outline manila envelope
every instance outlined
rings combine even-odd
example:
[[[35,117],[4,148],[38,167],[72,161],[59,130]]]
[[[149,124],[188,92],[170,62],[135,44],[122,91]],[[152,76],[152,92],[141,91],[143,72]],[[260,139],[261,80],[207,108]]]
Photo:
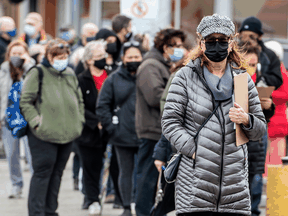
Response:
[[[235,102],[241,106],[247,114],[249,112],[248,101],[248,78],[247,73],[244,73],[234,76],[234,88]],[[236,124],[236,146],[239,146],[244,144],[248,142],[249,140],[248,138],[239,124]]]
[[[270,98],[272,94],[275,89],[275,87],[273,86],[269,86],[271,87],[257,87],[257,88],[259,99],[264,98]]]

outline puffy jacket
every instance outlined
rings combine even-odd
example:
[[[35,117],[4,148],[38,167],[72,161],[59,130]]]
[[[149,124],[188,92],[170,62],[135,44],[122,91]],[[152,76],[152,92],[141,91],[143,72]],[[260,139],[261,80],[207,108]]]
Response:
[[[233,105],[232,99],[221,102],[216,112],[207,123],[200,132],[196,140],[193,137],[204,122],[214,109],[212,94],[204,78],[200,60],[199,58],[194,61],[190,61],[187,66],[183,68],[177,73],[171,84],[164,109],[162,120],[163,133],[175,148],[183,154],[179,168],[175,185],[176,189],[176,206],[177,214],[181,213],[196,212],[203,212],[207,211],[225,213],[236,213],[246,215],[250,215],[251,211],[249,190],[248,183],[248,177],[247,144],[237,147],[234,126],[229,117],[229,110]],[[250,128],[242,127],[245,133],[250,140],[258,140],[263,136],[266,128],[265,118],[262,111],[257,91],[253,82],[249,75],[248,82]],[[244,71],[231,68],[237,75]],[[194,153],[196,154],[195,159],[191,159]]]
[[[97,104],[96,113],[102,125],[111,137],[109,143],[119,146],[128,147],[135,147],[139,146],[140,142],[137,137],[135,129],[135,114],[136,92],[136,77],[131,75],[122,65],[121,68],[113,73],[108,77],[104,83],[100,92],[99,97]],[[116,125],[112,124],[112,118],[113,114],[117,116],[119,120],[119,124]],[[116,114],[113,110],[117,109]]]
[[[276,106],[274,115],[270,120],[268,124],[268,133],[270,138],[284,137],[288,135],[288,124],[286,112],[287,107],[286,104],[288,100],[288,73],[285,68],[284,64],[282,62],[281,67],[282,74],[283,80],[283,85],[277,90],[272,93],[273,102],[274,102]]]
[[[85,122],[84,115],[84,107],[82,94],[78,84],[77,78],[71,68],[66,68],[64,71],[60,72],[55,69],[49,64],[48,60],[44,59],[41,65],[37,65],[43,69],[43,77],[41,95],[42,102],[40,103],[37,99],[39,84],[38,70],[35,68],[30,71],[25,78],[20,101],[20,107],[24,117],[28,123],[31,131],[36,137],[44,141],[60,144],[69,143],[80,136]],[[37,130],[33,129],[38,126]]]

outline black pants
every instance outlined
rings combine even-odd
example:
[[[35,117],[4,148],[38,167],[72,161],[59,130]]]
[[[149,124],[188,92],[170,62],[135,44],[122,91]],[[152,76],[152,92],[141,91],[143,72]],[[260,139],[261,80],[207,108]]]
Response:
[[[223,213],[207,212],[195,212],[193,213],[189,213],[177,214],[180,216],[244,216],[244,215],[232,213]]]
[[[118,164],[117,157],[114,146],[112,146],[112,154],[110,164],[109,170],[111,178],[113,182],[114,189],[115,195],[115,199],[114,204],[123,205],[118,184],[119,172],[119,168]]]
[[[79,150],[77,146],[77,143],[74,141],[72,145],[73,146],[72,150],[73,150],[75,154],[73,158],[73,179],[78,179],[79,177],[79,171],[81,166],[80,161]]]
[[[123,205],[124,208],[128,209],[130,208],[132,192],[133,186],[132,188],[133,182],[133,175],[134,167],[135,155],[138,151],[138,147],[125,147],[115,146],[115,149],[118,161],[118,164],[120,172],[118,182],[120,192]]]
[[[99,186],[100,182],[101,171],[103,163],[103,152],[102,148],[96,148],[84,146],[80,144],[79,143],[78,148],[80,153],[80,157],[81,163],[83,170],[83,184],[85,188],[85,200],[91,204],[94,202],[99,202],[100,184]]]
[[[28,202],[29,216],[55,216],[59,215],[56,212],[58,205],[58,197],[61,180],[62,175],[70,155],[72,146],[72,142],[65,144],[57,144],[43,141],[34,136],[29,130],[28,133],[28,137],[29,143],[32,159],[32,164],[34,171],[30,184],[30,188]]]
[[[136,210],[137,216],[146,216],[150,215],[150,211],[154,204],[157,187],[157,182],[159,174],[154,164],[154,160],[152,157],[155,146],[157,142],[156,140],[145,139],[141,139],[141,145],[139,146],[138,155],[137,178],[136,201]]]

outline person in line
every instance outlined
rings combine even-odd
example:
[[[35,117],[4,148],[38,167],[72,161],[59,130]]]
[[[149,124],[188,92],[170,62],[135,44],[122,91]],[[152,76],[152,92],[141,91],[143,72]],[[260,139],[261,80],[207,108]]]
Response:
[[[266,159],[264,142],[262,138],[256,141],[249,141],[247,145],[248,147],[248,154],[249,176],[249,184],[251,200],[252,216],[256,215],[254,209],[260,204],[254,201],[258,199],[259,193],[261,197],[261,192],[258,192],[263,189],[257,183],[255,186],[254,182],[255,176],[261,176],[265,171],[265,159]],[[257,66],[259,62],[260,50],[256,47],[248,46],[244,48],[245,56],[244,56],[247,61],[249,65],[247,71],[251,78],[255,83],[258,77],[260,76],[258,71]],[[265,118],[266,122],[269,123],[275,112],[275,105],[272,100],[272,98],[260,98],[261,105]]]
[[[119,61],[121,50],[122,45],[119,39],[115,33],[114,32],[107,29],[100,29],[96,36],[96,40],[103,39],[107,42],[107,46],[106,51],[108,53],[108,57],[106,59],[106,64],[105,69],[108,74],[110,74],[118,69],[121,64],[122,64],[121,60]]]
[[[10,43],[12,39],[13,38],[15,37],[17,33],[17,29],[16,29],[14,20],[11,17],[5,16],[1,17],[0,18],[0,66],[5,60],[6,48]]]
[[[43,21],[42,17],[39,13],[33,12],[32,12],[28,14],[25,20],[24,33],[19,38],[19,40],[24,42],[30,47],[35,44],[44,43],[48,40],[47,39],[46,33],[43,28]]]
[[[78,69],[76,68],[78,64],[81,60],[84,52],[84,48],[86,44],[96,39],[95,38],[95,37],[99,30],[97,26],[93,23],[87,23],[85,24],[84,24],[81,30],[81,36],[80,40],[78,40],[77,48],[75,48],[69,59],[69,66],[76,70],[74,71],[79,71],[81,72],[85,70],[83,66],[83,64],[81,69]]]
[[[243,21],[239,30],[240,42],[239,46],[250,47],[254,47],[260,50],[259,60],[260,66],[258,71],[259,73],[255,82],[256,87],[261,87],[274,86],[276,91],[283,83],[280,67],[280,61],[274,52],[265,46],[262,40],[263,33],[261,21],[255,17],[252,16],[247,18]],[[261,174],[257,174],[254,176],[253,185],[256,185],[252,189],[252,203],[256,203],[252,205],[252,214],[260,215],[259,205],[261,200],[263,183],[263,178]],[[268,142],[267,130],[262,139],[263,144],[264,142],[264,155],[266,155]],[[272,100],[269,98],[264,99],[260,98],[264,103],[272,104]]]
[[[179,50],[178,48],[183,46],[183,42],[185,39],[185,35],[182,30],[169,29],[165,29],[158,32],[154,40],[154,46],[145,56],[142,63],[137,70],[136,87],[136,101],[135,124],[137,135],[141,142],[138,153],[137,176],[136,203],[136,211],[138,216],[149,215],[155,200],[155,194],[157,185],[158,173],[152,157],[154,148],[161,136],[161,125],[160,104],[160,100],[170,76],[171,61],[175,59],[175,55]]]
[[[83,98],[80,87],[78,85],[78,81],[72,69],[68,67],[69,46],[64,40],[58,39],[50,40],[47,46],[44,59],[38,67],[42,68],[43,76],[41,88],[39,90],[39,73],[37,68],[32,69],[25,78],[20,103],[20,107],[24,117],[28,123],[28,137],[31,154],[33,159],[32,162],[34,173],[31,179],[28,203],[29,216],[50,215],[57,215],[56,211],[58,206],[58,195],[61,182],[61,178],[67,162],[69,158],[72,146],[72,141],[80,136],[85,122]]]
[[[150,38],[149,34],[145,33],[143,34],[136,34],[133,39],[136,41],[138,41],[141,45],[141,49],[143,54],[142,55],[146,54],[146,51],[147,53],[150,49]]]
[[[79,75],[78,76],[79,83],[83,96],[85,108],[85,118],[86,122],[81,136],[76,141],[79,149],[81,162],[83,170],[83,183],[85,186],[85,194],[84,203],[88,206],[90,214],[99,214],[101,209],[99,198],[100,190],[100,179],[103,162],[103,148],[99,129],[98,127],[99,121],[96,115],[96,104],[100,90],[107,76],[107,74],[104,68],[106,61],[107,54],[105,50],[106,48],[106,43],[102,40],[97,40],[88,43],[85,47],[83,58],[85,64],[86,70]]]
[[[73,26],[71,25],[66,25],[68,26],[63,26],[63,27],[59,29],[60,34],[59,38],[63,39],[65,41],[69,44],[71,52],[72,52],[79,47],[79,42],[80,38],[78,37],[77,36],[76,32]]]
[[[112,27],[113,31],[117,34],[118,38],[121,42],[122,44],[128,41],[132,38],[133,33],[132,32],[132,22],[131,18],[128,17],[124,15],[116,14],[112,19]]]
[[[23,184],[23,180],[20,162],[20,139],[15,138],[7,127],[5,122],[6,114],[6,110],[8,106],[8,95],[12,86],[16,82],[23,81],[23,77],[25,77],[26,73],[35,65],[35,61],[29,56],[28,51],[28,46],[23,42],[15,41],[10,43],[7,49],[6,56],[6,61],[1,65],[0,72],[0,110],[1,118],[2,138],[7,159],[9,167],[10,177],[12,185],[12,191],[8,198],[20,198],[22,193]],[[33,173],[30,150],[29,151],[28,141],[25,135],[22,139],[27,159],[31,173]]]
[[[114,146],[118,161],[120,172],[118,180],[119,187],[124,209],[122,216],[131,216],[131,200],[133,180],[134,158],[138,151],[138,147],[140,143],[135,130],[135,114],[136,92],[136,71],[142,61],[142,56],[139,42],[133,41],[124,43],[123,48],[123,64],[120,69],[107,78],[100,93],[98,102],[96,112],[103,127],[107,130],[110,137],[109,143],[110,143]]]
[[[247,145],[236,146],[236,138],[234,124],[239,124],[249,140],[259,140],[266,131],[266,123],[256,88],[250,76],[248,76],[249,113],[245,112],[241,106],[233,102],[233,77],[244,72],[247,64],[239,52],[235,40],[235,27],[230,18],[215,14],[203,18],[197,28],[197,33],[199,37],[199,45],[191,51],[188,64],[176,73],[168,93],[162,119],[163,134],[182,155],[175,183],[175,197],[177,215],[201,216],[228,215],[251,215],[251,208],[248,181]],[[211,113],[213,114],[195,140],[194,136]]]

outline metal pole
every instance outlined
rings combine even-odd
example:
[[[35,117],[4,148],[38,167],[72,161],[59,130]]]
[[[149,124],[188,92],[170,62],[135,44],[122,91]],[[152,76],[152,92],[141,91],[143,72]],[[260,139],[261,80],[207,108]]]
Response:
[[[175,0],[175,6],[174,19],[175,25],[174,23],[174,28],[176,29],[180,29],[181,25],[181,0]]]
[[[223,16],[227,16],[231,19],[233,19],[233,1],[231,0],[214,0],[214,13],[216,13]]]

